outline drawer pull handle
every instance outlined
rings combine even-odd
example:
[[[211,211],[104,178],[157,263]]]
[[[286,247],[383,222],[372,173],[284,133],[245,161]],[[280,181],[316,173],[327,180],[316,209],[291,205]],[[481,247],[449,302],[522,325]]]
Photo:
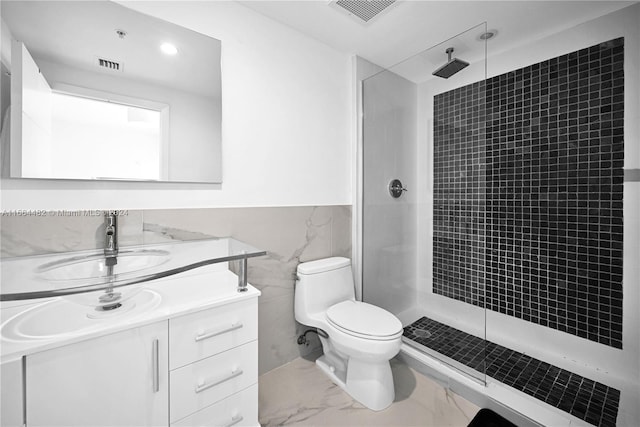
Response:
[[[200,334],[195,337],[195,341],[197,342],[213,337],[229,332],[239,329],[243,327],[243,323],[236,323],[227,328],[221,330],[206,332]]]
[[[199,393],[204,391],[210,388],[230,380],[243,374],[243,371],[240,369],[236,369],[238,370],[233,371],[228,376],[216,381],[208,383],[204,383],[196,386],[195,393]]]
[[[233,417],[232,418],[229,423],[224,425],[224,427],[230,427],[234,425],[235,425],[243,420],[243,418],[241,415],[237,415]]]
[[[223,425],[223,427],[231,427],[236,424],[242,421],[243,421],[243,417],[241,415],[237,415],[233,417],[232,418],[229,423]],[[203,427],[208,427],[206,426],[200,426]]]

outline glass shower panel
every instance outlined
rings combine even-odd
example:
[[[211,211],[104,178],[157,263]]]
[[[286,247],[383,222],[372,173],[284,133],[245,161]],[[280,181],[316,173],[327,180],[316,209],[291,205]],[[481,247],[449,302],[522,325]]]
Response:
[[[363,300],[382,307],[397,315],[405,326],[404,343],[426,357],[437,358],[483,383],[485,379],[486,336],[484,300],[487,265],[485,233],[486,189],[485,121],[486,41],[480,36],[487,31],[484,23],[363,80],[362,89],[363,133],[363,184],[362,245]],[[396,178],[402,182],[397,199],[392,196],[389,185]]]
[[[364,81],[363,88],[363,157],[364,186],[363,191],[363,296],[365,301],[382,307],[397,315],[412,308],[415,302],[416,284],[415,276],[417,231],[416,212],[416,172],[415,155],[417,139],[416,131],[417,119],[417,84],[391,71],[384,71]],[[393,180],[399,180],[399,197],[393,197],[389,189]]]

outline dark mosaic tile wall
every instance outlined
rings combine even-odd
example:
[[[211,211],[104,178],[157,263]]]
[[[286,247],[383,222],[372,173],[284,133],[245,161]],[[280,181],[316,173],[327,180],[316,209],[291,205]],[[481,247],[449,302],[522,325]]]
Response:
[[[434,292],[443,295],[618,348],[622,348],[622,304],[623,186],[624,42],[619,38],[441,94],[434,97]]]
[[[487,141],[485,133],[486,87],[483,81],[435,97],[434,114],[435,132],[434,157],[434,240],[434,263],[433,267],[434,283],[439,285],[438,290],[450,297],[481,306],[485,304],[485,272],[486,260],[485,253],[486,229],[485,224],[487,177]]]

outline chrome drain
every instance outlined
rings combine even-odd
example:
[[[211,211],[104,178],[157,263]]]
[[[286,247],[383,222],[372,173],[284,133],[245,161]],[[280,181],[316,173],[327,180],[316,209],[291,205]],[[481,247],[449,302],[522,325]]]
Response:
[[[116,309],[121,307],[122,305],[121,303],[117,302],[115,304],[105,305],[98,308],[96,310],[108,311]]]
[[[413,334],[418,338],[430,338],[432,335],[433,334],[429,331],[424,329],[417,329],[413,331]]]

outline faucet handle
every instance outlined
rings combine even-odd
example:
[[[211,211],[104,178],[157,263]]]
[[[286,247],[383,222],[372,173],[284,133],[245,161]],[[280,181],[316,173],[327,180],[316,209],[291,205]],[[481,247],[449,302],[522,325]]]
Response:
[[[106,239],[105,246],[105,254],[110,255],[117,254],[118,250],[117,215],[113,212],[108,210],[105,214],[105,235]]]
[[[117,227],[117,215],[111,211],[107,211],[105,214],[105,222],[107,226]]]

